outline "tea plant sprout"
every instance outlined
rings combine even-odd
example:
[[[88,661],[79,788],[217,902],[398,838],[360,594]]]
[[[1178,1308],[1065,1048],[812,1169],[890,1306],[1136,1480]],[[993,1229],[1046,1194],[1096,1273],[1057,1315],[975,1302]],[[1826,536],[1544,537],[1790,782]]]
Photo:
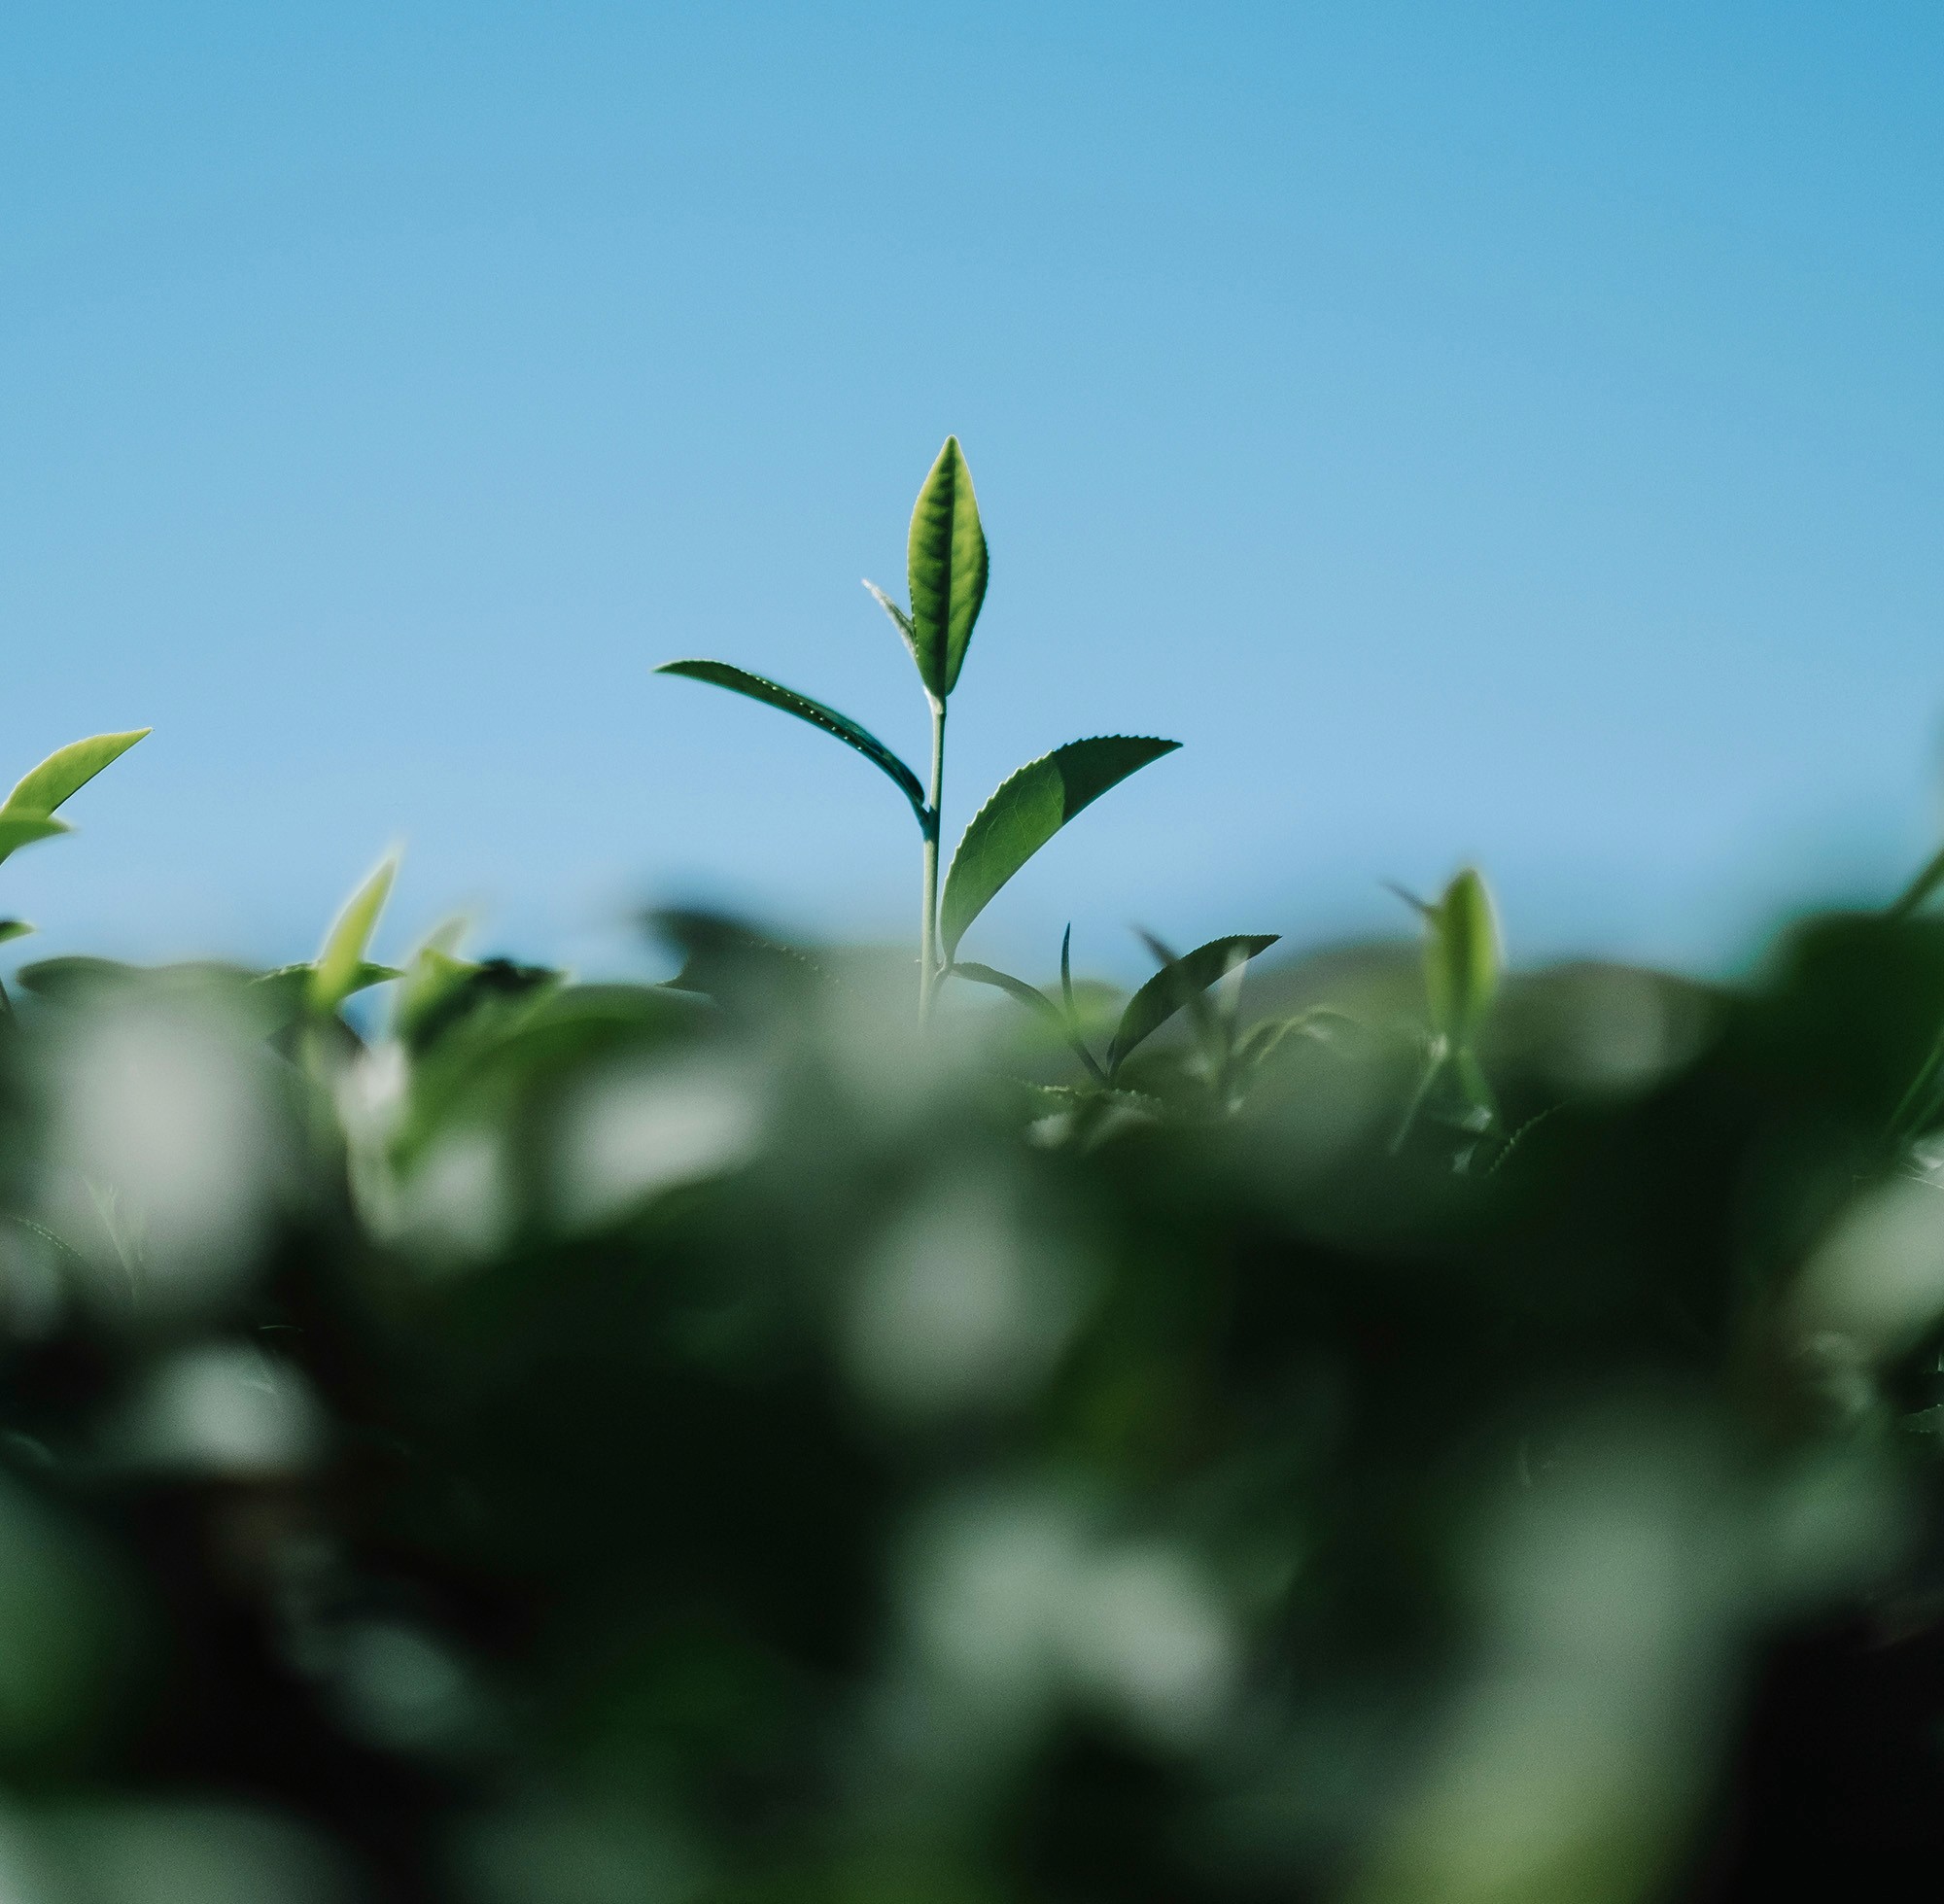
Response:
[[[929,779],[923,781],[893,750],[851,718],[796,691],[724,662],[675,660],[657,670],[727,689],[803,719],[861,753],[896,785],[912,809],[921,841],[920,1017],[928,1017],[939,981],[954,965],[964,932],[999,890],[1054,834],[1113,785],[1180,745],[1171,740],[1108,735],[1070,742],[1023,767],[1003,781],[966,826],[940,889],[939,866],[947,713],[987,592],[989,557],[970,474],[956,437],[948,437],[919,494],[908,538],[908,606],[901,606],[874,583],[864,584],[896,628],[917,669],[930,712],[931,747]]]
[[[0,808],[0,862],[27,844],[72,831],[66,822],[52,817],[56,810],[109,765],[154,730],[144,729],[93,736],[66,745],[45,759],[18,781]],[[22,936],[36,929],[29,922],[16,918],[0,918],[0,944]]]
[[[1234,984],[1245,964],[1277,942],[1277,935],[1231,935],[1213,940],[1179,957],[1153,934],[1140,934],[1161,968],[1127,1000],[1103,1059],[1096,1057],[1084,1032],[1071,976],[1071,924],[1061,942],[1059,1003],[1026,982],[982,963],[960,961],[949,968],[955,975],[1004,991],[1051,1024],[1073,1052],[1094,1088],[1108,1091],[1120,1089],[1122,1069],[1132,1053],[1181,1010],[1189,1011],[1195,1036],[1196,1059],[1216,1101],[1232,1104],[1241,1076],[1256,1067],[1289,1030],[1307,1027],[1313,1013],[1297,1020],[1274,1021],[1238,1032],[1239,995]]]
[[[1489,891],[1477,870],[1467,866],[1454,877],[1435,903],[1427,903],[1401,887],[1391,888],[1418,913],[1424,924],[1423,965],[1430,1031],[1423,1072],[1393,1142],[1393,1150],[1401,1149],[1435,1086],[1449,1073],[1464,1103],[1463,1123],[1473,1131],[1487,1131],[1498,1117],[1496,1102],[1475,1052],[1475,1037],[1498,987],[1502,964],[1499,930]]]

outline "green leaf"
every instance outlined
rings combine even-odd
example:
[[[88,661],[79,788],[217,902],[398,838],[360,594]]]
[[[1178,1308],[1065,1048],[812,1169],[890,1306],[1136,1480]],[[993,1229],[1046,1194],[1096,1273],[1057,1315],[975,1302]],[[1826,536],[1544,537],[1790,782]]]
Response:
[[[715,685],[792,714],[853,747],[880,768],[903,792],[922,823],[926,806],[924,789],[913,770],[866,729],[836,710],[771,680],[728,664],[705,660],[678,660],[661,666],[655,671]]]
[[[0,862],[4,860],[19,848],[37,841],[73,831],[68,825],[44,814],[11,813],[0,810]]]
[[[935,699],[945,701],[955,685],[988,585],[989,558],[970,474],[956,437],[949,435],[920,492],[910,526],[908,549],[911,646],[924,686]]]
[[[307,983],[307,1003],[312,1011],[325,1015],[335,1011],[360,986],[369,942],[396,877],[399,857],[395,853],[388,855],[350,897],[328,933]]]
[[[955,853],[947,879],[942,907],[942,933],[948,960],[970,923],[1010,878],[1071,818],[1122,779],[1179,746],[1179,742],[1117,735],[1071,742],[1018,770],[995,790],[968,826]]]
[[[266,1035],[295,1021],[309,1009],[318,967],[315,962],[307,961],[279,968],[252,977],[244,990],[252,1009],[260,1015],[260,1027]],[[338,1003],[359,991],[401,977],[397,969],[364,960],[356,969]]]
[[[1468,867],[1455,876],[1427,916],[1425,973],[1432,1028],[1460,1048],[1466,1045],[1484,1014],[1497,987],[1500,971],[1499,938],[1490,895],[1478,872]]]
[[[877,585],[865,578],[863,584],[896,628],[908,651],[916,663],[920,660],[917,634],[909,614],[899,606]]]
[[[37,928],[29,922],[16,918],[0,919],[0,945],[33,933]]]
[[[0,810],[0,814],[50,814],[96,775],[153,731],[146,729],[93,736],[63,746],[38,765],[16,785]]]
[[[1237,1068],[1250,1072],[1258,1071],[1290,1038],[1307,1038],[1327,1045],[1339,1035],[1340,1027],[1357,1033],[1363,1029],[1360,1022],[1346,1014],[1330,1007],[1318,1006],[1285,1017],[1261,1021],[1250,1026],[1237,1041],[1234,1051]]]
[[[1109,1050],[1108,1069],[1111,1076],[1140,1043],[1232,970],[1277,942],[1277,935],[1232,935],[1211,941],[1165,964],[1132,995],[1125,1009]]]
[[[1944,882],[1944,850],[1940,850],[1920,872],[1901,895],[1888,910],[1890,917],[1903,917],[1915,913]]]
[[[107,986],[130,982],[141,977],[141,969],[127,963],[86,955],[64,955],[43,960],[21,967],[17,976],[21,986],[37,995],[58,1003],[82,999]]]
[[[947,976],[955,976],[1001,990],[1036,1014],[1045,1018],[1064,1037],[1067,1032],[1065,1021],[1059,1007],[1041,991],[1027,983],[976,961],[955,962],[947,968]]]
[[[1044,993],[1028,984],[982,963],[967,961],[947,966],[946,976],[958,976],[1000,989],[1046,1020],[1077,1056],[1092,1079],[1105,1087],[1107,1080],[1081,1034],[1077,1020],[1068,1008],[1065,1012]]]

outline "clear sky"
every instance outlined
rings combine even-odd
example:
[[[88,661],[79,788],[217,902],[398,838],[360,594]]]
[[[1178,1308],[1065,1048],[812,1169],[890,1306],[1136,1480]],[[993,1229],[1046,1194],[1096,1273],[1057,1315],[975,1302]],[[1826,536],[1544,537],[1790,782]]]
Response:
[[[1043,973],[1069,916],[1086,962],[1130,971],[1133,919],[1183,942],[1230,929],[1322,937],[1404,923],[1380,878],[1430,885],[1471,856],[1496,881],[1515,955],[1604,950],[1717,966],[1789,903],[1883,893],[1934,844],[1943,690],[1944,9],[1927,4],[1352,5],[551,5],[67,0],[0,13],[0,771],[85,732],[153,722],[156,734],[73,805],[83,834],[9,861],[0,904],[45,928],[20,950],[301,956],[350,883],[395,837],[409,850],[385,952],[451,907],[477,908],[490,944],[613,968],[642,899],[714,899],[815,932],[894,934],[916,914],[916,833],[896,793],[855,756],[771,712],[648,672],[680,654],[732,658],[834,702],[917,755],[925,718],[909,662],[857,578],[899,587],[911,498],[948,430],[966,445],[993,551],[991,594],[955,703],[948,833],[1011,766],[1078,734],[1160,731],[1187,745],[1091,811],[993,905],[965,950]]]

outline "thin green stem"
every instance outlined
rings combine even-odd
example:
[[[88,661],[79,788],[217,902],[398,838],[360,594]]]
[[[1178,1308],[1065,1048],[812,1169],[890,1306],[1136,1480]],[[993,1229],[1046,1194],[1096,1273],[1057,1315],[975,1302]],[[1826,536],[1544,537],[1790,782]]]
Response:
[[[923,880],[920,1008],[920,1021],[928,1021],[939,975],[938,929],[939,856],[946,708],[944,700],[933,696],[931,766],[927,807],[923,818]]]

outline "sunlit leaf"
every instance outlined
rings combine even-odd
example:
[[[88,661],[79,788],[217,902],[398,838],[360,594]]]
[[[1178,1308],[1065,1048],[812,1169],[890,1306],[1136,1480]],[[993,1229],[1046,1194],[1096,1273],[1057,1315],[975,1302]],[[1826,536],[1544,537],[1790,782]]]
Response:
[[[908,547],[911,644],[925,688],[942,702],[955,685],[988,585],[989,557],[970,475],[956,437],[949,435],[920,490],[911,522]]]
[[[728,664],[705,660],[677,660],[661,666],[655,671],[715,685],[789,713],[845,743],[873,762],[897,785],[922,820],[926,804],[924,790],[914,771],[865,728],[836,710],[771,680]]]
[[[1207,943],[1180,957],[1169,960],[1131,996],[1123,1014],[1109,1051],[1108,1065],[1110,1076],[1139,1044],[1231,971],[1277,942],[1277,935],[1231,935]]]
[[[0,810],[0,814],[49,814],[115,760],[153,731],[146,729],[99,735],[68,744],[48,757],[19,780]]]
[[[968,826],[952,860],[942,904],[941,928],[947,957],[952,956],[966,928],[1009,879],[1069,820],[1100,795],[1142,767],[1178,747],[1176,741],[1118,736],[1089,739],[1068,744],[1018,770],[992,794]]]
[[[874,583],[866,579],[863,585],[892,622],[915,663],[920,660],[917,634],[909,614]]]
[[[398,855],[388,855],[352,895],[330,929],[308,980],[307,998],[310,1009],[319,1013],[332,1013],[357,987],[365,965],[369,942],[398,872]]]
[[[1500,971],[1499,938],[1491,899],[1480,875],[1468,867],[1455,876],[1428,916],[1424,964],[1432,1027],[1458,1047],[1467,1043],[1481,1019],[1497,987]]]
[[[67,824],[44,814],[0,812],[0,862],[25,845],[71,831]]]

